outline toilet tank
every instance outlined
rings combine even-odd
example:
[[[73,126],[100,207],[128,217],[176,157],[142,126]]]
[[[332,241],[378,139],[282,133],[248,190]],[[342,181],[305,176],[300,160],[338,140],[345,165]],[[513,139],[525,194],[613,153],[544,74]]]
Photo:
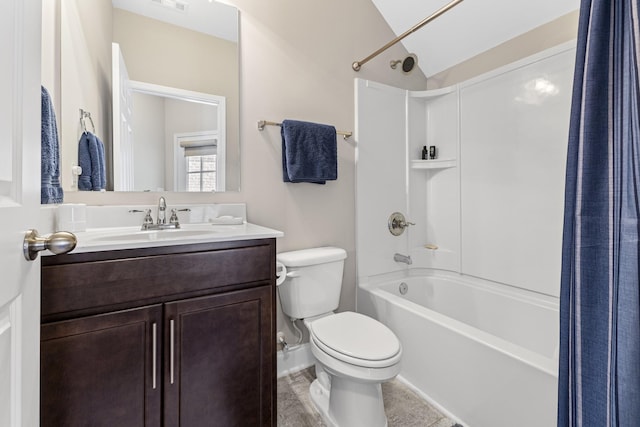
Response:
[[[287,278],[278,288],[282,309],[288,317],[298,319],[308,318],[334,311],[338,307],[341,290],[344,262],[346,251],[340,248],[332,247],[322,247],[281,253],[277,255],[277,261],[283,264],[287,270]]]

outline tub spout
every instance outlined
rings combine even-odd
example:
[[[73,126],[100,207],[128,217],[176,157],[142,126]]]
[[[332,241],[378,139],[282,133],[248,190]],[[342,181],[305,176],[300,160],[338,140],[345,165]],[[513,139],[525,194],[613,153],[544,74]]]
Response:
[[[404,264],[410,265],[412,264],[412,260],[410,256],[408,255],[404,255],[397,253],[395,253],[394,256],[394,261],[399,262],[406,263]]]

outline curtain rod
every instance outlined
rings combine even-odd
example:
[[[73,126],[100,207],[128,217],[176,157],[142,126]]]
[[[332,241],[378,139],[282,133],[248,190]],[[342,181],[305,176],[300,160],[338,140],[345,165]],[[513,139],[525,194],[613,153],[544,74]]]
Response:
[[[397,37],[370,55],[363,59],[352,63],[352,67],[354,71],[359,71],[364,64],[403,39],[446,12],[464,0],[453,0],[429,16],[401,35]]]
[[[281,126],[281,123],[263,120],[259,120],[261,121],[258,121],[258,130],[262,131],[263,129],[264,131],[265,126]],[[351,137],[352,136],[352,132],[347,131],[343,131],[337,130],[335,134],[342,135],[345,140]]]

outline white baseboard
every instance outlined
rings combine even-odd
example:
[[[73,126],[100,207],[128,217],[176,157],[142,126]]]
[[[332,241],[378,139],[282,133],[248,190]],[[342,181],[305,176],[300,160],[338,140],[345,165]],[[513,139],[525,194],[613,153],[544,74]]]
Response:
[[[294,347],[285,352],[281,351],[277,351],[277,374],[278,378],[282,377],[307,368],[315,364],[315,360],[311,352],[310,344],[306,343]]]

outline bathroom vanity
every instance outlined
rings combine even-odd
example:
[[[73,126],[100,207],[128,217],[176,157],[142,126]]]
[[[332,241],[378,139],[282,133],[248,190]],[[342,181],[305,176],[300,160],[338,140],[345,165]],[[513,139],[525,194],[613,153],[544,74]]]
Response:
[[[41,393],[41,426],[48,426],[257,426],[276,426],[275,301],[275,238],[282,233],[246,234],[255,238],[210,239],[206,241],[190,239],[148,247],[128,247],[111,250],[86,251],[42,258]]]

